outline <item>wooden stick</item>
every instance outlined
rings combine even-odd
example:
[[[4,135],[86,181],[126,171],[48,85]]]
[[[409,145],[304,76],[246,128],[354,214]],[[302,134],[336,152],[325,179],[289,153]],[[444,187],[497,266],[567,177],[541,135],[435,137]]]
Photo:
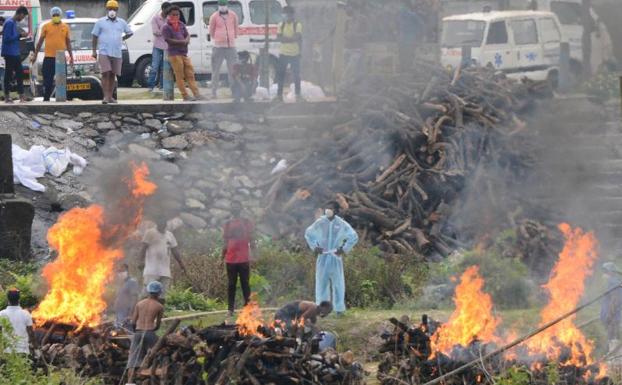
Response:
[[[151,364],[156,354],[164,343],[166,338],[169,334],[173,333],[176,328],[178,327],[182,320],[175,320],[168,328],[162,336],[160,336],[155,345],[152,347],[144,358],[141,364],[141,368],[148,368]]]
[[[42,347],[46,344],[51,335],[54,331],[56,328],[58,324],[56,323],[52,323],[52,324],[42,339],[40,345]]]
[[[201,318],[206,316],[222,314],[226,314],[229,310],[219,310],[217,311],[203,312],[199,313],[189,314],[178,316],[163,318],[161,322],[170,322],[180,320],[180,321]],[[276,311],[280,308],[270,307],[272,308],[263,308],[259,309],[263,312]]]
[[[622,289],[622,285],[618,285],[604,292],[598,296],[584,304],[566,313],[561,316],[524,336],[517,339],[512,342],[468,363],[461,366],[456,369],[423,384],[424,385],[433,385],[443,381],[449,377],[456,375],[471,367],[472,366],[485,361],[510,349],[537,335],[567,318],[575,314],[598,301],[609,294],[616,290]]]

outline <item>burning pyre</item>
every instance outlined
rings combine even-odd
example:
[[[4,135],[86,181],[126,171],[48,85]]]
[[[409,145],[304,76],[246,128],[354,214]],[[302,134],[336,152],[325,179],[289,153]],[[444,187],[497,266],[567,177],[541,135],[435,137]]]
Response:
[[[484,281],[479,274],[477,266],[471,266],[462,275],[455,291],[454,302],[456,307],[448,322],[435,328],[424,322],[420,325],[407,325],[392,318],[395,330],[382,336],[386,342],[379,351],[385,354],[379,366],[378,377],[384,385],[426,383],[464,364],[482,357],[504,344],[512,342],[519,333],[510,330],[502,338],[499,327],[503,321],[493,313],[492,299],[484,290]],[[537,383],[550,374],[552,365],[557,369],[556,373],[569,383],[578,384],[606,383],[606,365],[597,362],[592,355],[594,343],[585,336],[574,323],[576,316],[573,315],[525,341],[513,350],[486,363],[482,362],[443,382],[447,384],[478,383],[492,383],[492,377],[510,367],[524,367],[529,373],[531,383]],[[594,234],[560,223],[559,228],[566,241],[547,283],[543,286],[549,297],[547,305],[541,310],[539,326],[543,326],[576,308],[584,292],[586,279],[591,273],[598,256],[597,250],[598,244]]]

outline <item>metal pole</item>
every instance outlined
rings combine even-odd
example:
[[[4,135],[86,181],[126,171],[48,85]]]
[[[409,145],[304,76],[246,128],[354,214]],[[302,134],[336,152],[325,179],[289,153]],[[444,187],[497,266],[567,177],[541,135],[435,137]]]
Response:
[[[264,0],[265,25],[264,38],[264,47],[260,50],[261,70],[261,86],[269,90],[270,86],[270,70],[269,66],[270,58],[269,52],[270,34],[269,28],[270,22],[270,9],[268,0]]]
[[[539,334],[545,330],[551,327],[591,305],[616,290],[622,289],[622,285],[618,285],[608,290],[584,304],[566,313],[554,320],[542,326],[528,334],[494,351],[463,365],[456,369],[423,384],[424,385],[433,385],[443,381],[447,378],[456,375],[477,364],[481,363],[514,347]]]
[[[338,88],[343,76],[344,66],[345,33],[346,19],[346,3],[340,0],[337,4],[336,23],[333,47],[333,89],[335,96],[338,92]]]
[[[591,0],[582,0],[582,12],[581,16],[583,29],[582,40],[582,54],[583,80],[588,80],[591,75],[592,71],[591,64],[592,46],[591,41],[591,35],[593,27],[593,20],[591,14]]]
[[[570,87],[570,45],[567,41],[560,44],[560,60],[558,82],[559,82],[558,87],[560,92],[568,91]]]
[[[170,64],[168,52],[165,50],[164,54],[162,74],[163,84],[163,100],[170,101],[174,100],[174,78],[172,68]]]
[[[55,67],[55,100],[58,102],[65,102],[67,99],[67,90],[66,88],[67,82],[66,63],[65,50],[59,50],[56,52]]]

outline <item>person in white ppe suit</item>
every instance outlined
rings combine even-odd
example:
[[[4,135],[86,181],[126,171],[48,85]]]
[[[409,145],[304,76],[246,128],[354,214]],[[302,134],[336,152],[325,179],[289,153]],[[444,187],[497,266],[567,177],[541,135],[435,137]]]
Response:
[[[345,281],[342,257],[351,251],[358,241],[358,236],[350,224],[335,214],[339,206],[335,205],[325,209],[324,215],[317,219],[305,232],[305,238],[309,247],[318,255],[316,263],[316,303],[319,304],[324,301],[331,301],[337,314],[341,314],[346,311],[345,302]]]

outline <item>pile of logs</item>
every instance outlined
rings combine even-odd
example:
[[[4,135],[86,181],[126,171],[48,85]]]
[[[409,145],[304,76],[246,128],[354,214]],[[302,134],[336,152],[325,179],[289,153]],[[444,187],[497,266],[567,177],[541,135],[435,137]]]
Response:
[[[167,385],[282,384],[306,384],[363,385],[365,374],[361,365],[355,361],[352,352],[340,354],[333,350],[318,352],[318,340],[310,333],[300,333],[292,337],[284,335],[274,328],[262,327],[262,336],[242,336],[235,325],[220,325],[198,330],[190,326],[177,330],[180,321],[176,321],[161,335],[153,348],[148,352],[136,374],[136,383],[140,385],[157,384]],[[44,369],[51,366],[71,369],[87,377],[98,377],[106,384],[119,384],[126,379],[126,367],[131,339],[127,334],[119,335],[111,325],[74,331],[71,326],[56,325],[40,331],[41,351],[35,364]]]
[[[598,364],[580,366],[568,365],[560,365],[554,362],[547,362],[546,357],[517,360],[517,357],[528,357],[528,354],[521,354],[520,347],[516,355],[506,358],[501,355],[485,361],[480,358],[497,348],[494,344],[485,344],[476,340],[466,347],[456,346],[449,355],[432,351],[430,339],[437,324],[424,318],[424,322],[418,325],[412,325],[406,320],[390,319],[394,327],[381,335],[384,341],[379,350],[380,355],[377,376],[381,385],[418,385],[425,384],[467,363],[480,359],[479,363],[457,374],[444,379],[440,383],[447,385],[477,384],[490,385],[501,383],[518,383],[532,385],[545,385],[553,383],[561,383],[579,385],[608,385],[613,383],[607,376],[598,377],[599,369]]]
[[[267,218],[283,236],[299,235],[322,204],[333,201],[341,206],[341,213],[366,239],[388,253],[407,253],[424,256],[434,252],[445,256],[460,245],[447,225],[447,218],[467,184],[486,184],[485,169],[491,164],[519,180],[533,164],[532,157],[524,145],[525,124],[518,118],[534,105],[534,100],[548,94],[548,86],[544,83],[528,81],[516,82],[485,68],[469,68],[453,74],[436,66],[420,63],[412,73],[391,78],[368,75],[347,87],[335,118],[342,122],[324,133],[318,141],[310,144],[309,151],[285,170],[266,183]]]

